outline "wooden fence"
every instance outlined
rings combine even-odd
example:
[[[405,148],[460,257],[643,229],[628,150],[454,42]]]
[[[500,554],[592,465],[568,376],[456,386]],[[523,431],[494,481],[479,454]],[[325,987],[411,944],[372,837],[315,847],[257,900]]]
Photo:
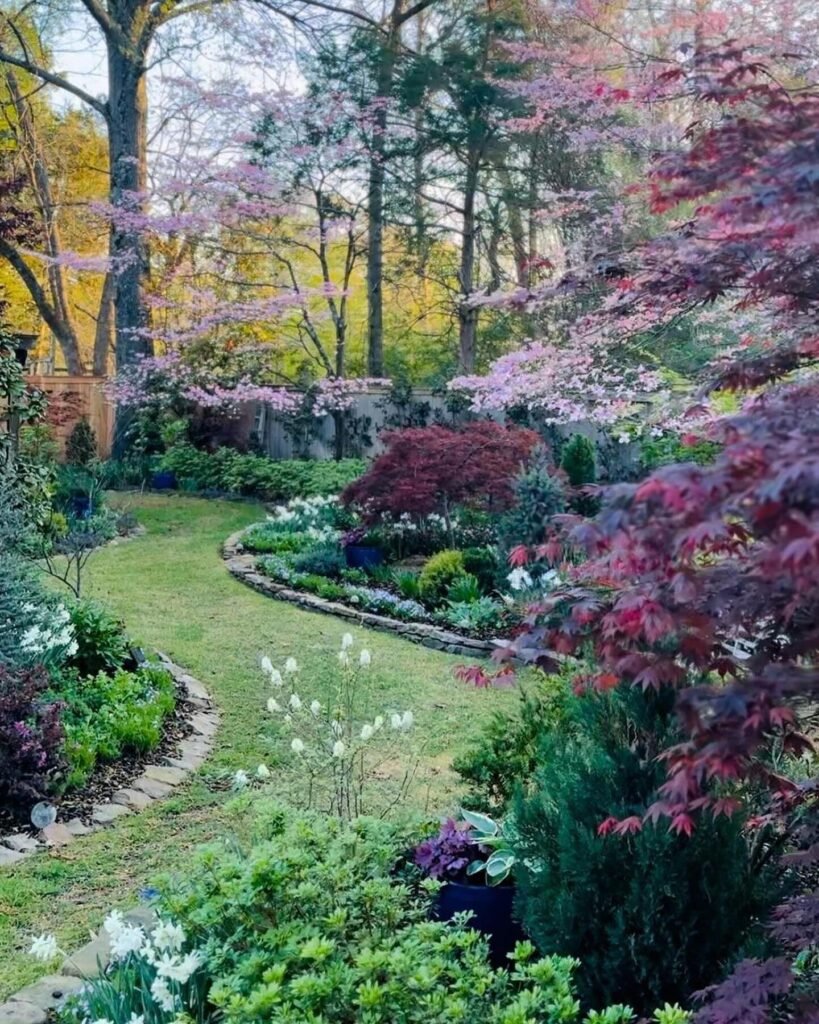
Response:
[[[27,378],[30,384],[43,390],[48,396],[47,422],[53,427],[62,453],[71,430],[81,417],[87,418],[97,437],[98,453],[101,458],[106,458],[110,454],[114,427],[114,408],[105,395],[103,388],[105,378],[86,376],[50,375],[32,375]]]

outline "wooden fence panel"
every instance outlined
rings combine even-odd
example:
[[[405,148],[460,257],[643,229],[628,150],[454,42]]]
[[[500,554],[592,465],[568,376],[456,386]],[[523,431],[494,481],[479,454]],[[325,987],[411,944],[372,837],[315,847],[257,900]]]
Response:
[[[98,454],[102,459],[110,456],[114,425],[114,407],[104,393],[105,378],[87,376],[47,375],[31,375],[28,379],[32,386],[42,389],[48,396],[47,420],[54,430],[63,455],[67,439],[75,424],[83,417],[87,418],[97,437]]]

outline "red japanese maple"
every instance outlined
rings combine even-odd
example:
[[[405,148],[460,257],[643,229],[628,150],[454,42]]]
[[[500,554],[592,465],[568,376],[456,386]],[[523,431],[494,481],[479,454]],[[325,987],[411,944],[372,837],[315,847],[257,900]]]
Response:
[[[452,511],[459,504],[481,509],[504,510],[513,500],[512,482],[541,440],[534,431],[501,425],[489,420],[468,424],[456,429],[438,425],[387,432],[382,437],[387,450],[375,459],[366,473],[346,489],[342,497],[344,502],[359,505],[368,519],[373,522],[386,514],[397,516],[405,513],[417,517],[437,512],[448,520]]]

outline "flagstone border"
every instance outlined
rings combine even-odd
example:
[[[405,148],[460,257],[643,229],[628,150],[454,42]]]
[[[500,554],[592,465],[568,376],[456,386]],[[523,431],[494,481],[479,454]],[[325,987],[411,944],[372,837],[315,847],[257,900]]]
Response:
[[[63,822],[59,818],[35,836],[22,831],[0,836],[0,867],[14,865],[39,852],[69,845],[78,837],[105,827],[121,817],[143,810],[156,801],[167,797],[195,771],[209,756],[219,724],[219,715],[206,688],[196,679],[162,653],[156,652],[159,663],[183,690],[187,712],[184,717],[191,730],[190,734],[178,744],[174,756],[164,756],[161,763],[148,763],[128,785],[113,792],[108,801],[95,804],[92,810],[92,824],[86,825],[78,817]],[[0,1024],[8,1024],[9,1018],[4,1017],[0,1006]]]
[[[231,535],[223,544],[222,557],[229,572],[237,579],[265,595],[299,605],[304,608],[332,615],[378,630],[393,633],[404,639],[437,650],[466,657],[488,658],[497,647],[506,645],[503,641],[482,640],[445,630],[427,623],[399,621],[376,613],[355,609],[346,604],[322,598],[317,595],[295,590],[276,582],[256,570],[257,555],[245,553],[242,544],[243,530]]]

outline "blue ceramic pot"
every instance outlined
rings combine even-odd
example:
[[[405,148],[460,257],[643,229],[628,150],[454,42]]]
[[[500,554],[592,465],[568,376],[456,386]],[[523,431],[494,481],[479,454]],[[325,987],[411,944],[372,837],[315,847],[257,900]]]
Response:
[[[93,501],[91,497],[87,495],[82,494],[80,495],[72,495],[70,498],[70,510],[73,518],[82,520],[90,518],[93,513]]]
[[[345,556],[348,567],[365,569],[371,566],[379,565],[383,563],[384,559],[383,551],[379,547],[367,545],[356,544],[352,544],[345,547]]]
[[[455,914],[466,911],[473,912],[468,926],[487,936],[491,963],[496,967],[510,966],[507,955],[513,951],[516,943],[525,939],[522,930],[513,917],[513,908],[515,889],[513,885],[487,886],[449,882],[442,887],[437,900],[436,915],[442,921],[450,920]]]
[[[159,471],[152,476],[152,488],[156,490],[175,490],[177,487],[177,481],[176,474],[172,471]]]

